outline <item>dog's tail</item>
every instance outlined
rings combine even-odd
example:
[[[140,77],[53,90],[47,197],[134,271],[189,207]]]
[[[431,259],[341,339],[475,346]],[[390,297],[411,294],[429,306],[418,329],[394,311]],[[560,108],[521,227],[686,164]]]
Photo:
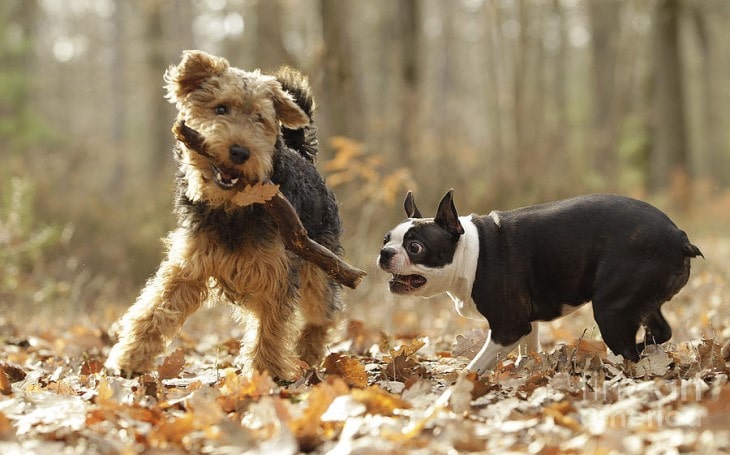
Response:
[[[309,124],[302,128],[294,130],[282,126],[282,135],[287,146],[299,152],[304,158],[313,163],[315,162],[318,149],[317,129],[314,123],[313,118],[316,107],[309,81],[307,77],[298,71],[288,66],[283,66],[276,71],[274,75],[284,89],[292,96],[299,107],[306,113],[310,120]]]
[[[681,231],[682,239],[683,242],[682,251],[685,257],[693,258],[701,255],[704,259],[704,256],[698,247],[690,243],[689,239],[687,235],[684,231]]]

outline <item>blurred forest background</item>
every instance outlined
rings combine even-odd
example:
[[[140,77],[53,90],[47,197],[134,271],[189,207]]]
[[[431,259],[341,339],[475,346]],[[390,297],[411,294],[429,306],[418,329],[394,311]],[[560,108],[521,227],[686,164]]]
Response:
[[[372,315],[373,304],[393,304],[373,264],[384,233],[403,217],[401,202],[406,189],[414,189],[422,211],[432,213],[440,196],[452,186],[461,211],[486,212],[588,192],[614,192],[647,198],[679,220],[692,237],[727,232],[730,222],[730,1],[724,0],[178,0],[2,0],[0,4],[0,303],[4,316],[39,315],[42,308],[66,317],[105,312],[112,318],[133,301],[144,280],[153,273],[163,253],[159,240],[172,226],[173,144],[170,129],[176,112],[163,98],[162,75],[166,67],[179,61],[181,50],[195,48],[221,55],[243,69],[273,69],[285,63],[299,68],[311,77],[319,106],[320,166],[342,205],[348,261],[372,272],[359,290],[346,293],[355,314],[367,315],[373,323],[389,318],[387,311]]]

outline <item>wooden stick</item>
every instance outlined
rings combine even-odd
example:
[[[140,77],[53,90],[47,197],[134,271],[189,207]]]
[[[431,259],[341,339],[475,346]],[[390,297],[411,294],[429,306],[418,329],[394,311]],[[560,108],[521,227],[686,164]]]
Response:
[[[296,211],[289,201],[281,192],[277,192],[272,198],[262,203],[276,224],[285,247],[303,259],[318,266],[339,283],[350,288],[355,289],[367,273],[362,270],[354,267],[344,261],[328,249],[310,238]],[[210,158],[204,144],[204,138],[195,130],[186,126],[184,120],[180,120],[173,126],[172,131],[176,138],[188,148],[193,151]],[[243,186],[239,184],[238,191],[242,190]]]
[[[341,284],[350,288],[355,289],[367,273],[350,265],[326,248],[310,238],[295,210],[288,200],[280,191],[275,196],[263,203],[267,211],[277,225],[283,242],[286,248],[292,251],[303,259],[316,265]]]

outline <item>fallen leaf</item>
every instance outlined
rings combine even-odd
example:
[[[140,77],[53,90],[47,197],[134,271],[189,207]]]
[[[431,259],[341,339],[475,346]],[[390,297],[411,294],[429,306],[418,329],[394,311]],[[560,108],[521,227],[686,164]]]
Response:
[[[401,345],[398,349],[394,349],[390,348],[389,351],[390,351],[388,355],[384,356],[384,360],[387,362],[392,361],[397,357],[402,356],[408,357],[414,354],[419,350],[425,345],[425,341],[418,338],[410,341],[410,343]]]
[[[353,389],[350,394],[355,400],[365,405],[369,414],[392,416],[396,409],[411,409],[410,404],[399,397],[383,390],[376,386],[371,386],[365,389]]]
[[[647,377],[662,376],[668,371],[672,361],[671,357],[659,346],[655,345],[649,345],[644,351],[643,356],[635,366],[636,377]]]
[[[351,418],[365,414],[368,410],[366,406],[357,400],[351,395],[342,395],[335,398],[321,417],[322,422],[330,422],[335,421],[340,422],[344,422]]]
[[[102,361],[98,359],[88,359],[83,362],[81,366],[80,373],[83,376],[88,376],[94,374],[99,373],[103,370],[104,366]]]
[[[583,338],[581,338],[572,343],[569,347],[575,350],[575,356],[578,358],[591,358],[596,356],[601,357],[605,357],[607,353],[607,347],[603,341]]]
[[[472,394],[474,387],[474,382],[469,379],[468,374],[461,374],[454,385],[451,386],[451,396],[449,402],[452,410],[459,414],[468,412],[471,408]]]
[[[347,394],[349,390],[345,382],[340,378],[332,375],[328,380],[317,385],[313,388],[307,400],[307,406],[300,418],[293,420],[289,422],[289,427],[299,443],[300,449],[307,452],[318,446],[321,442],[333,438],[335,434],[335,427],[329,426],[322,422],[322,415],[325,413],[336,397]]]
[[[256,203],[263,203],[273,198],[279,191],[279,185],[271,183],[259,182],[260,183],[246,185],[243,189],[234,195],[231,199],[233,203],[239,206],[247,206]]]
[[[714,369],[715,370],[723,371],[725,367],[725,359],[722,353],[722,347],[713,339],[703,339],[697,347],[697,352],[698,352],[700,368]]]
[[[19,366],[9,363],[0,364],[0,370],[4,370],[7,375],[7,377],[11,383],[22,381],[26,376],[26,372]]]
[[[568,414],[575,412],[576,410],[570,401],[562,401],[557,403],[553,403],[543,408],[543,413],[552,417],[557,424],[575,431],[580,431],[582,427],[577,420]]]
[[[179,446],[187,435],[196,429],[195,418],[192,412],[187,412],[179,417],[171,417],[162,421],[157,423],[150,432],[149,439],[153,446],[164,447],[171,445]]]
[[[4,369],[5,368],[0,367],[0,392],[4,395],[10,395],[12,392],[12,387],[9,379]]]
[[[5,436],[9,436],[12,430],[12,426],[10,421],[6,415],[2,412],[0,412],[0,440],[5,439]]]
[[[403,354],[401,354],[391,359],[391,361],[384,364],[381,370],[386,378],[390,380],[404,382],[410,382],[425,375],[426,371],[417,361]]]
[[[473,329],[461,335],[457,335],[455,344],[452,350],[453,356],[457,357],[460,356],[469,359],[473,359],[482,348],[487,338],[487,332],[482,330]]]
[[[368,382],[368,377],[364,366],[360,361],[353,357],[346,356],[338,353],[332,353],[324,361],[325,374],[333,374],[342,377],[350,386],[363,388],[367,386]]]
[[[158,368],[158,376],[160,380],[175,378],[181,373],[185,362],[185,353],[183,349],[179,348],[165,358],[162,364]]]

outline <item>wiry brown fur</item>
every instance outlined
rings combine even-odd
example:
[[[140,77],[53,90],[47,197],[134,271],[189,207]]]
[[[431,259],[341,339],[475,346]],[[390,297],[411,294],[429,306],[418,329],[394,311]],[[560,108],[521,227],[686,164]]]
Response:
[[[166,240],[167,256],[133,305],[119,321],[119,341],[111,350],[106,365],[113,371],[142,372],[152,369],[155,359],[189,316],[195,312],[213,289],[251,314],[258,322],[253,342],[242,345],[241,358],[245,372],[266,371],[281,378],[290,379],[296,372],[296,354],[312,366],[322,360],[329,337],[338,324],[341,312],[339,286],[322,271],[285,250],[274,223],[260,206],[238,207],[230,201],[235,191],[220,183],[221,175],[226,180],[242,179],[246,184],[272,178],[293,203],[309,232],[316,240],[339,254],[340,221],[333,195],[324,185],[312,163],[316,149],[316,138],[311,119],[314,104],[305,78],[295,71],[287,69],[285,81],[259,72],[247,72],[231,67],[225,59],[196,51],[186,51],[180,64],[169,68],[165,75],[167,98],[178,106],[178,119],[204,137],[206,156],[180,143],[176,146],[179,226]],[[289,148],[282,135],[283,126],[292,137],[306,138],[306,144]],[[244,146],[248,154],[244,162],[236,162],[231,149]],[[298,98],[294,99],[284,87],[289,87]]]

